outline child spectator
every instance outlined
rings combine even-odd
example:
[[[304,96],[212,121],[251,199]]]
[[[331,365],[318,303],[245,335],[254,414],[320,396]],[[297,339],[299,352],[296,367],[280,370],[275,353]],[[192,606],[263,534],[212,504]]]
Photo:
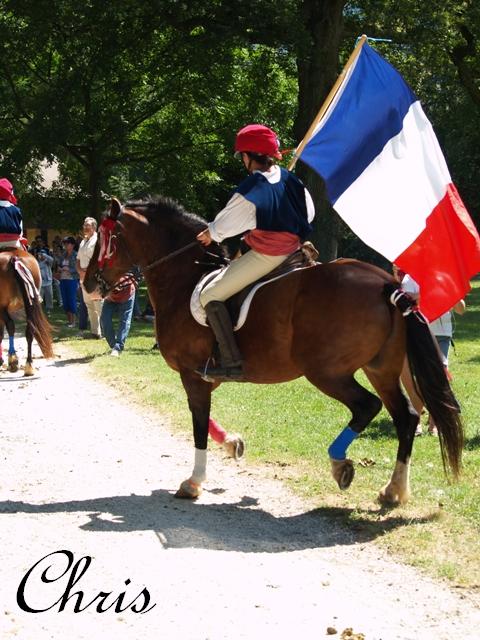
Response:
[[[59,265],[60,269],[60,283],[63,305],[67,318],[67,326],[72,329],[75,325],[75,321],[77,306],[77,290],[79,282],[79,275],[76,269],[76,260],[77,254],[75,249],[76,245],[75,237],[70,236],[66,236],[63,241],[64,251],[60,259]]]

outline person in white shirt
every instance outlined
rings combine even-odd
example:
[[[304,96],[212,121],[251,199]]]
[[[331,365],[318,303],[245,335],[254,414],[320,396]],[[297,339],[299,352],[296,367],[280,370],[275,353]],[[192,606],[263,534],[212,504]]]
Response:
[[[83,285],[83,280],[89,263],[92,257],[97,239],[97,221],[91,217],[86,217],[83,224],[83,233],[84,237],[79,247],[77,255],[77,270],[79,274],[83,299],[87,309],[92,336],[98,339],[102,337],[100,320],[103,303],[101,296],[95,292],[89,294],[85,289]]]

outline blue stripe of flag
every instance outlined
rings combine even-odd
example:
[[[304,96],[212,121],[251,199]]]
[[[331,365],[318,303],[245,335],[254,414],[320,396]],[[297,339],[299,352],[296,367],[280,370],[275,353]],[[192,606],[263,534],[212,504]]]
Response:
[[[367,44],[364,44],[354,69],[338,102],[326,123],[306,145],[300,158],[325,179],[329,199],[333,205],[342,194],[380,153],[388,141],[402,130],[404,118],[411,105],[417,98],[398,72],[385,60]]]

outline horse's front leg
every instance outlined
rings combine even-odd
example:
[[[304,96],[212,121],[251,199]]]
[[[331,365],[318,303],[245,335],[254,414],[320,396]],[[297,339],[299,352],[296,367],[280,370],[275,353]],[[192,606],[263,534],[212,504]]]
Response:
[[[245,449],[245,445],[242,437],[237,433],[227,433],[223,427],[211,417],[209,419],[209,434],[212,439],[219,444],[220,444],[229,457],[239,460],[243,456]]]
[[[182,482],[175,496],[181,498],[195,499],[202,493],[202,483],[206,480],[207,457],[207,447],[212,385],[201,380],[194,372],[186,371],[180,371],[181,379],[187,395],[189,407],[192,415],[194,442],[195,447],[194,466],[191,476],[186,480]]]

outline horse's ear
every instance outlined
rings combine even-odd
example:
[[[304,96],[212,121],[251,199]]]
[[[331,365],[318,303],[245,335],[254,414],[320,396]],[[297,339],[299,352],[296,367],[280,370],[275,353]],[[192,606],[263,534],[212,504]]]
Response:
[[[109,217],[115,220],[117,220],[122,208],[122,206],[120,202],[117,198],[113,197],[112,196],[110,206]]]

